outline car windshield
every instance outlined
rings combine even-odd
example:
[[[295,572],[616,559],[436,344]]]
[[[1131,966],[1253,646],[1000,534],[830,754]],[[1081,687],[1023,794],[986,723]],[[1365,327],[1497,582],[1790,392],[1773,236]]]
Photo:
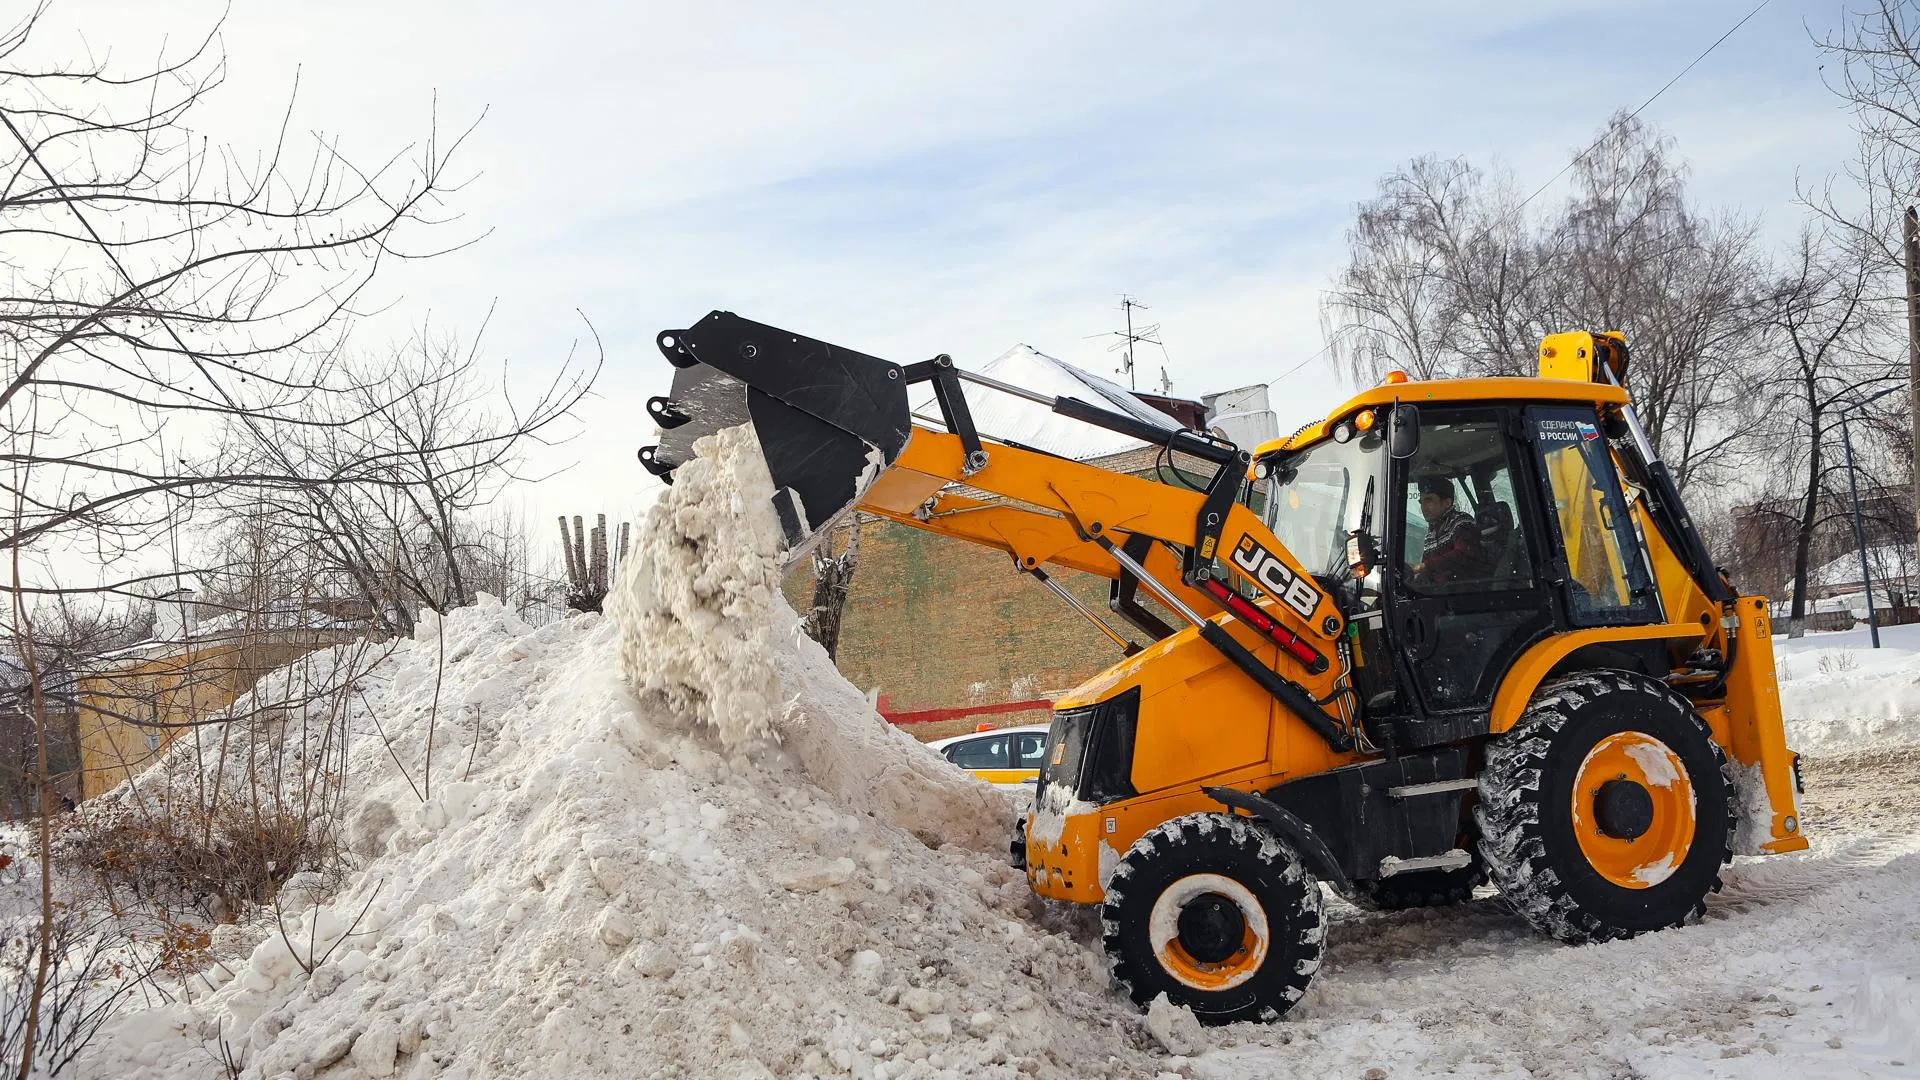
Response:
[[[1378,537],[1381,527],[1377,512],[1379,468],[1385,459],[1384,440],[1371,434],[1342,443],[1327,439],[1300,451],[1274,457],[1264,520],[1269,527],[1308,572],[1344,580],[1348,575],[1347,540],[1350,533],[1363,529]]]

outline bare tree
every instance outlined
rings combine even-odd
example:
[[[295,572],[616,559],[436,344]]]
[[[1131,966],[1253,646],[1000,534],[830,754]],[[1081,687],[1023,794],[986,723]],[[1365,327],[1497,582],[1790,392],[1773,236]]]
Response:
[[[192,566],[185,542],[192,529],[250,508],[273,514],[262,543],[306,542],[314,571],[350,574],[364,596],[442,607],[467,600],[462,516],[485,504],[512,473],[520,450],[567,412],[592,375],[570,368],[524,405],[480,395],[472,354],[439,355],[424,339],[419,352],[376,365],[346,344],[371,282],[388,260],[425,257],[474,238],[446,233],[452,160],[465,132],[446,140],[429,114],[421,141],[365,160],[331,136],[299,137],[290,102],[276,143],[255,154],[209,141],[199,129],[200,108],[224,77],[217,28],[140,66],[53,36],[45,2],[0,21],[0,422],[7,439],[0,470],[0,547],[7,557],[5,637],[23,662],[41,846],[41,920],[17,1061],[23,1077],[45,1058],[39,1025],[55,970],[48,959],[57,927],[49,856],[53,667],[45,663],[50,606],[90,596],[130,600],[164,590]]]
[[[550,572],[547,556],[537,556],[532,525],[520,510],[495,508],[485,515],[471,515],[467,527],[473,537],[463,546],[471,562],[466,577],[476,591],[499,597],[524,620],[537,625],[553,620],[563,606],[567,582]],[[628,531],[625,523],[621,524],[623,539]]]
[[[1640,417],[1684,491],[1699,478],[1731,475],[1746,431],[1742,372],[1752,353],[1752,336],[1759,323],[1764,274],[1754,223],[1729,215],[1710,217],[1691,207],[1685,192],[1685,168],[1674,158],[1672,140],[1625,113],[1614,117],[1601,140],[1573,168],[1575,194],[1546,238],[1553,268],[1548,319],[1559,326],[1626,330],[1633,357],[1628,379]]]
[[[1920,5],[1908,0],[1877,0],[1849,13],[1840,30],[1815,39],[1829,62],[1822,65],[1823,78],[1851,112],[1859,147],[1844,179],[1834,178],[1802,196],[1872,266],[1878,298],[1889,322],[1897,324],[1900,312],[1905,314],[1904,334],[1895,334],[1897,354],[1910,355],[1910,380],[1920,381],[1920,337],[1920,311],[1909,298],[1920,286],[1909,278],[1920,268],[1910,264],[1904,234],[1920,190]],[[1904,466],[1914,511],[1920,514],[1920,462],[1912,427],[1920,421],[1920,385],[1912,385],[1902,415],[1906,429]],[[1906,532],[1912,537],[1920,522],[1910,522]]]
[[[341,401],[313,401],[305,424],[252,423],[232,433],[226,452],[232,467],[244,472],[288,466],[288,477],[249,488],[246,497],[265,497],[342,586],[365,601],[388,629],[410,634],[419,609],[443,612],[472,603],[477,590],[474,574],[493,545],[476,518],[520,472],[528,446],[554,442],[557,426],[587,393],[599,362],[597,349],[589,366],[577,367],[568,359],[557,375],[525,400],[516,400],[504,383],[496,394],[483,384],[476,351],[425,331],[385,361],[344,361],[342,369],[356,374]]]
[[[1331,316],[1339,328],[1342,360],[1363,381],[1369,381],[1397,366],[1420,378],[1516,373],[1530,366],[1540,320],[1535,246],[1525,232],[1515,197],[1504,176],[1491,176],[1462,159],[1428,157],[1418,158],[1381,181],[1376,198],[1360,206],[1354,227],[1348,232],[1349,260],[1327,300]]]
[[[1829,61],[1821,69],[1828,86],[1848,108],[1859,137],[1858,152],[1845,173],[1804,194],[1806,201],[1876,261],[1875,271],[1894,281],[1903,263],[1900,217],[1920,191],[1920,5],[1908,0],[1874,0],[1850,14],[1839,30],[1814,39]]]
[[[1877,387],[1903,377],[1905,371],[1893,369],[1870,348],[1872,322],[1871,265],[1857,252],[1810,228],[1803,231],[1787,265],[1766,303],[1765,363],[1747,384],[1760,404],[1758,436],[1778,470],[1772,478],[1775,499],[1762,502],[1758,513],[1791,520],[1781,534],[1790,539],[1791,620],[1801,620],[1806,612],[1816,537],[1842,504],[1836,495],[1845,488],[1844,462],[1837,460],[1838,412],[1862,401]]]
[[[1762,276],[1753,225],[1734,217],[1706,217],[1691,207],[1670,140],[1628,114],[1612,118],[1599,141],[1575,158],[1572,194],[1560,210],[1536,225],[1508,181],[1461,160],[1418,159],[1383,180],[1377,197],[1361,206],[1349,239],[1349,263],[1328,295],[1327,312],[1348,367],[1366,382],[1395,366],[1422,377],[1513,375],[1534,372],[1540,336],[1558,329],[1619,329],[1627,331],[1635,359],[1627,377],[1647,428],[1684,488],[1700,476],[1724,475],[1734,467],[1743,425],[1736,418],[1741,401],[1736,371],[1745,357],[1745,337],[1755,324]]]

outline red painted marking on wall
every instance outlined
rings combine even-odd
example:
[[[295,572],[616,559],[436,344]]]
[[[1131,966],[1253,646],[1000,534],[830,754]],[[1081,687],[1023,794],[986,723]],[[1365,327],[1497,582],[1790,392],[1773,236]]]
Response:
[[[885,719],[897,725],[905,725],[955,720],[977,715],[988,715],[1039,710],[1051,710],[1053,702],[1049,699],[1039,699],[943,709],[896,711],[890,709],[886,698],[882,695],[878,710]]]

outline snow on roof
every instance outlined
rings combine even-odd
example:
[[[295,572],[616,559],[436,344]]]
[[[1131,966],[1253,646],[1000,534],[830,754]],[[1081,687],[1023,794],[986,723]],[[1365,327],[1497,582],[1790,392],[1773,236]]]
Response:
[[[1039,404],[967,382],[965,392],[969,412],[981,434],[1076,460],[1095,458],[1132,450],[1147,444],[1137,439],[1059,415]],[[1139,400],[1123,387],[1024,345],[1016,346],[977,369],[977,373],[1051,397],[1074,397],[1096,406],[1115,410],[1169,431],[1179,430],[1179,422]],[[914,411],[937,417],[938,413],[930,388],[914,401]]]
[[[1862,581],[1860,554],[1855,548],[1824,563],[1809,571],[1810,584],[1817,586],[1859,585]],[[1914,560],[1913,547],[1895,544],[1883,544],[1868,548],[1869,567],[1876,581],[1885,576],[1900,576],[1910,571]]]

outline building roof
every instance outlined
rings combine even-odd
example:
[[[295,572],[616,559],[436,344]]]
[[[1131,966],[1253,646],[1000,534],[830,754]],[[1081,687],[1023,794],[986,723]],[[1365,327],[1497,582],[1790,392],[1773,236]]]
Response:
[[[984,435],[1076,460],[1103,457],[1148,445],[1140,440],[1059,415],[1039,404],[971,383],[965,383],[967,406],[977,429]],[[1181,428],[1177,420],[1141,401],[1125,388],[1026,346],[1019,344],[976,370],[983,375],[1051,397],[1074,397],[1093,405],[1113,409],[1171,432]],[[914,401],[914,411],[927,415],[938,415],[930,389]]]
[[[1816,587],[1836,587],[1847,586],[1858,588],[1862,585],[1861,563],[1858,549],[1853,549],[1809,570],[1809,584]],[[1877,584],[1885,577],[1899,577],[1911,572],[1915,557],[1912,545],[1882,544],[1868,547],[1869,568]]]

